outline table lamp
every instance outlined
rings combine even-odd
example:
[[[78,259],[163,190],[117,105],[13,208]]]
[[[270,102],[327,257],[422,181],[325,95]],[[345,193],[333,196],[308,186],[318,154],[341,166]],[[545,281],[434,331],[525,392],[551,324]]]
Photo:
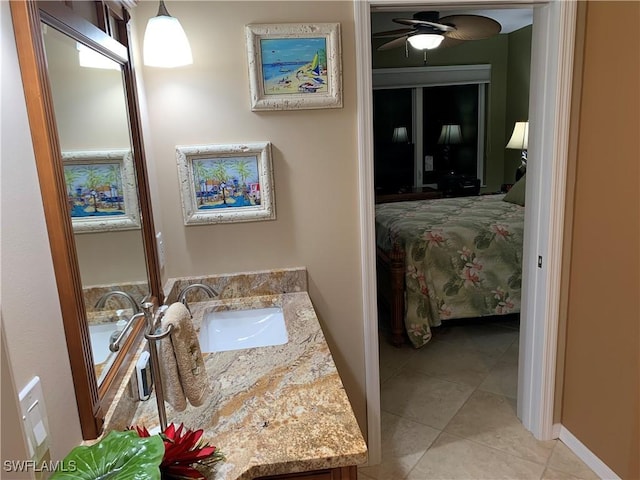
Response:
[[[510,149],[521,150],[521,163],[516,172],[516,181],[520,179],[526,172],[526,171],[528,140],[528,133],[529,127],[528,122],[516,122],[510,139],[505,148]]]
[[[462,143],[461,129],[459,124],[446,124],[442,126],[440,135],[437,143],[443,145],[444,145],[443,152],[444,162],[449,170],[449,174],[455,174],[455,173],[450,163],[449,155],[450,151],[450,145],[458,144]]]

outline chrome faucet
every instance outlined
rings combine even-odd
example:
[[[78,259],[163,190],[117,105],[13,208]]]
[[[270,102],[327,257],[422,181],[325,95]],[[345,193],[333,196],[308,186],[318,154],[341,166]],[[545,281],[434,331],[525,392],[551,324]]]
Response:
[[[129,320],[124,328],[119,332],[113,332],[118,333],[117,337],[110,342],[109,346],[109,350],[114,353],[119,351],[121,342],[125,337],[128,332],[132,327],[135,321],[141,318],[146,318],[144,313],[140,312],[133,315]]]
[[[218,292],[211,287],[207,285],[200,283],[195,283],[187,286],[182,289],[179,294],[178,299],[179,302],[183,303],[191,315],[191,311],[186,299],[186,294],[191,290],[197,288],[201,289],[206,292],[210,299],[219,295]]]
[[[113,290],[115,291],[110,291],[101,296],[95,304],[95,308],[104,308],[107,300],[112,296],[120,296],[126,298],[131,303],[134,313],[143,313],[140,304],[128,293],[123,291]]]

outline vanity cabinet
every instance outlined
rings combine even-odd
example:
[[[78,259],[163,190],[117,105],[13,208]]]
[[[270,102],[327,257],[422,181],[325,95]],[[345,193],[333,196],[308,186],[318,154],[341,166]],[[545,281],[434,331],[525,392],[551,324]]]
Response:
[[[349,466],[347,467],[339,467],[331,469],[311,471],[312,472],[304,472],[271,476],[257,478],[254,480],[283,480],[287,479],[308,480],[357,480],[357,466]]]

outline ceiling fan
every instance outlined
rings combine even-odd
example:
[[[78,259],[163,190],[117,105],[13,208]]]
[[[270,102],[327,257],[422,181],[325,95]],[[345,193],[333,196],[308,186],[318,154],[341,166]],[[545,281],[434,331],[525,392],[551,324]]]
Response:
[[[393,22],[409,26],[409,28],[381,32],[373,34],[373,38],[382,38],[397,37],[379,46],[377,50],[387,50],[403,46],[407,42],[414,48],[421,50],[433,49],[442,46],[450,46],[468,40],[478,40],[488,38],[497,34],[501,31],[501,25],[495,20],[485,16],[464,14],[465,15],[453,15],[441,18],[438,11],[425,11],[415,13],[412,18],[394,18]]]

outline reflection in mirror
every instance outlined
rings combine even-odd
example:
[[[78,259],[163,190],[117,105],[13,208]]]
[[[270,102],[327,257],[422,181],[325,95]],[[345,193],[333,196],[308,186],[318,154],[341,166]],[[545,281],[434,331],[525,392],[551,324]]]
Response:
[[[60,145],[63,157],[69,209],[72,221],[98,385],[103,380],[116,355],[109,350],[109,345],[118,335],[128,320],[135,312],[130,298],[139,303],[151,292],[149,288],[134,171],[131,158],[132,146],[122,70],[118,63],[80,44],[52,27],[42,24],[43,37]]]

